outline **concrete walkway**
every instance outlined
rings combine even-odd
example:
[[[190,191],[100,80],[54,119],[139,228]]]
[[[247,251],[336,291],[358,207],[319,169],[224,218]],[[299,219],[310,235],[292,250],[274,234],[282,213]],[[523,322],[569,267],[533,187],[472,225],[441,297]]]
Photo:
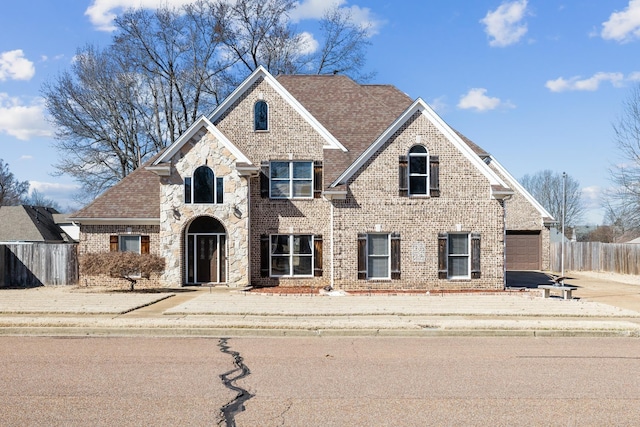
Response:
[[[507,292],[495,295],[448,294],[323,296],[317,295],[275,295],[248,293],[226,288],[189,288],[157,293],[99,292],[77,288],[60,287],[11,290],[0,290],[0,334],[73,335],[183,335],[187,336],[282,335],[399,335],[422,336],[445,335],[521,335],[640,336],[640,285],[613,281],[608,278],[576,275],[570,282],[579,289],[574,292],[575,299],[568,301],[557,298],[541,298],[538,290]]]

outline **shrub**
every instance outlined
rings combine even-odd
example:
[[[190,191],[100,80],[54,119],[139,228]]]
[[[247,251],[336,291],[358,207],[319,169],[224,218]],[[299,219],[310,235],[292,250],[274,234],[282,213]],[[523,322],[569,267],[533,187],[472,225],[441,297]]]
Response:
[[[149,278],[152,273],[159,273],[163,271],[165,267],[165,262],[164,258],[151,254],[140,254],[132,252],[106,252],[100,253],[83,254],[79,256],[80,269],[81,275],[99,275],[103,274],[116,278],[122,278],[128,280],[132,291],[139,278]]]

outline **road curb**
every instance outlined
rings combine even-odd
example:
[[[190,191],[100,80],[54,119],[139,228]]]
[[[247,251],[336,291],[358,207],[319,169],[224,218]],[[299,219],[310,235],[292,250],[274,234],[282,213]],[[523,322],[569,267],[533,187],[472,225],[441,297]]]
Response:
[[[46,336],[71,337],[102,337],[106,336],[121,337],[215,337],[416,337],[519,337],[615,337],[640,338],[638,330],[596,330],[568,329],[558,330],[514,329],[422,329],[418,330],[390,329],[294,329],[228,328],[96,328],[71,327],[1,327],[0,336],[25,336],[42,337]]]

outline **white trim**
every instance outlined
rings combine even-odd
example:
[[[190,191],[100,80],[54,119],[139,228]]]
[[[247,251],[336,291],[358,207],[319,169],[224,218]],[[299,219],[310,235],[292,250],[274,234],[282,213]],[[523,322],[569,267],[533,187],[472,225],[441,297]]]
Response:
[[[345,152],[348,151],[314,116],[277,81],[263,66],[260,66],[235,89],[213,112],[209,117],[210,122],[216,122],[245,92],[261,77],[299,114],[308,122],[315,131],[319,133],[326,143],[322,148],[329,149],[338,149]],[[251,127],[253,130],[253,122]]]
[[[447,260],[447,279],[452,280],[466,280],[471,279],[471,260],[472,256],[471,252],[472,250],[471,237],[471,233],[465,232],[447,232],[447,248],[446,252]],[[467,257],[467,274],[463,276],[449,276],[449,261],[451,257],[460,257],[458,258]],[[467,239],[467,250],[466,254],[455,254],[453,256],[450,252],[449,241],[451,235],[466,235]]]
[[[74,222],[77,222],[83,225],[117,225],[121,224],[140,225],[160,225],[160,218],[76,218],[72,218]]]
[[[377,232],[372,233],[367,233],[366,242],[366,274],[367,280],[373,280],[371,281],[382,280],[391,280],[391,233]],[[386,257],[387,259],[387,273],[388,273],[386,277],[373,277],[369,276],[369,263],[370,257],[378,258],[378,259]],[[370,237],[374,235],[379,236],[387,236],[387,255],[382,255],[370,254],[369,249]]]
[[[157,166],[164,162],[170,162],[172,157],[203,127],[204,127],[221,143],[231,152],[236,159],[236,162],[241,162],[251,165],[252,163],[220,130],[215,127],[207,117],[201,116],[170,146],[154,161],[151,167]]]
[[[137,233],[135,234],[119,234],[117,235],[118,239],[118,252],[128,252],[125,250],[123,250],[122,245],[123,239],[121,238],[129,238],[133,237],[137,238],[138,242],[138,248],[137,252],[133,251],[128,251],[130,252],[134,252],[140,254],[141,254],[141,239],[142,235]]]
[[[428,148],[424,145],[420,143],[413,144],[407,152],[407,166],[406,170],[407,180],[407,197],[421,198],[430,197],[431,184],[430,155]],[[425,159],[426,163],[425,170],[426,168],[426,174],[417,174],[413,176],[422,177],[427,181],[425,187],[426,189],[425,193],[412,194],[411,189],[411,161],[412,157],[420,157]],[[421,147],[425,149],[426,153],[411,153],[411,150],[415,147]]]
[[[500,174],[508,181],[509,187],[513,188],[522,194],[525,198],[543,217],[547,217],[553,219],[553,216],[530,194],[508,171],[492,156],[488,157],[490,163],[488,164],[493,164]]]
[[[315,234],[311,233],[292,233],[290,234],[280,233],[269,234],[269,278],[314,278],[315,256]],[[288,254],[276,254],[277,257],[285,257],[286,255],[289,265],[289,275],[281,275],[273,274],[272,269],[273,264],[272,260],[274,256],[271,249],[272,241],[273,236],[286,236],[288,239],[288,244],[290,249]],[[311,236],[311,254],[295,254],[293,251],[293,239],[297,236]],[[311,270],[310,274],[294,274],[293,258],[295,255],[311,259]]]
[[[400,129],[413,114],[419,112],[423,115],[468,159],[489,181],[491,185],[499,185],[507,187],[507,184],[492,170],[482,160],[457,134],[453,129],[449,126],[437,115],[433,109],[420,98],[419,98],[392,123],[331,185],[330,188],[345,183],[381,148],[394,133]]]
[[[269,198],[275,200],[286,200],[309,199],[314,199],[314,166],[313,161],[299,160],[271,160],[269,163]],[[272,163],[287,163],[289,166],[289,176],[286,180],[283,178],[276,179],[275,182],[282,182],[289,181],[289,197],[277,197],[272,195],[272,187],[273,179],[271,175],[273,170]],[[294,170],[293,163],[310,163],[311,175],[310,179],[306,178],[294,178],[293,174]],[[310,180],[310,196],[293,196],[295,182],[307,181]]]
[[[228,262],[226,254],[228,254],[228,238],[227,233],[189,233],[187,228],[184,237],[185,251],[184,255],[186,271],[185,282],[186,285],[200,285],[208,283],[223,284],[228,282],[229,275],[228,266]],[[215,280],[211,280],[208,282],[197,282],[198,270],[197,266],[198,262],[198,243],[197,238],[200,236],[216,236],[216,248],[217,257],[216,261],[217,273]],[[193,252],[194,256],[192,260],[189,260],[189,236],[193,236]],[[193,271],[193,281],[189,282],[189,274],[188,270],[189,266],[189,261],[192,261]],[[220,277],[222,272],[222,266],[224,269],[225,281],[220,281]],[[222,252],[220,249],[223,245],[225,257],[222,260]],[[221,237],[224,237],[224,244],[221,245]]]
[[[171,173],[170,164],[166,163],[155,166],[146,166],[145,169],[155,173],[160,176],[170,176]]]

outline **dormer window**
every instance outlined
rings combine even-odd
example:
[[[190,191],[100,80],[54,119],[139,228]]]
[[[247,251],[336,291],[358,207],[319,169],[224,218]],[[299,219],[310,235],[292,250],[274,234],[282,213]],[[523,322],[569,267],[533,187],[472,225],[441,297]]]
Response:
[[[254,108],[254,131],[268,131],[268,105],[265,101],[261,100],[255,103]]]
[[[222,177],[216,178],[212,169],[206,166],[199,166],[194,172],[192,177],[185,178],[184,192],[185,196],[185,203],[219,204],[223,203],[224,185]]]

